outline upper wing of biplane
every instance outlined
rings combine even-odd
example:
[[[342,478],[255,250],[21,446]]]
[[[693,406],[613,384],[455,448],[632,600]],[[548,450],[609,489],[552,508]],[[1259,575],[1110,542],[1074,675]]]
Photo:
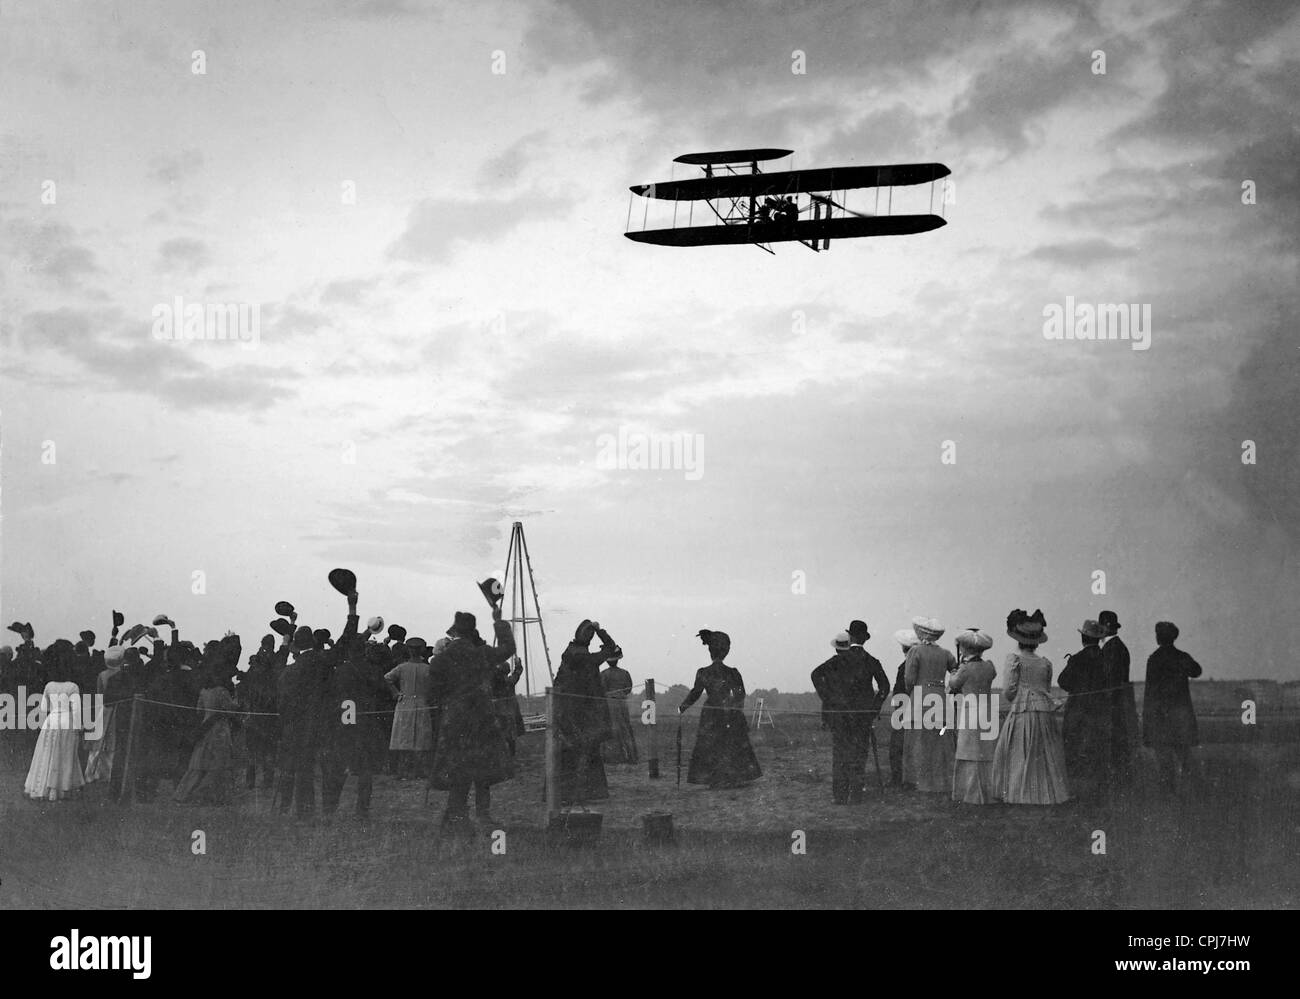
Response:
[[[855,166],[799,170],[768,173],[725,174],[671,181],[657,184],[631,186],[629,190],[638,195],[662,200],[688,201],[775,196],[862,188],[904,186],[926,183],[950,175],[949,167],[938,163],[923,163],[880,166]]]

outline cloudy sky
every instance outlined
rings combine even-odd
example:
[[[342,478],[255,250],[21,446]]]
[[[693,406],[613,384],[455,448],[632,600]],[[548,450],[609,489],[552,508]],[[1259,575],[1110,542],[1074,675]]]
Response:
[[[473,581],[502,570],[511,521],[524,521],[554,658],[581,617],[597,617],[625,647],[633,677],[685,682],[708,659],[693,633],[726,629],[747,684],[800,691],[850,617],[871,623],[870,649],[891,669],[900,657],[889,636],[918,613],[999,635],[1011,608],[1044,609],[1058,667],[1081,620],[1115,608],[1141,671],[1156,619],[1173,619],[1210,676],[1293,678],[1300,606],[1297,287],[1300,10],[1293,3],[907,4],[804,3],[443,3],[361,0],[331,3],[5,3],[0,10],[0,304],[3,620],[31,620],[42,643],[88,626],[105,636],[114,606],[134,622],[166,611],[195,639],[235,628],[253,646],[284,597],[312,623],[338,629],[345,609],[324,578],[334,564],[357,571],[362,607],[433,639],[459,608],[486,611]],[[939,161],[953,170],[949,225],[924,235],[844,241],[817,255],[800,246],[670,249],[625,240],[630,185],[686,176],[679,153],[762,145],[795,149],[795,167]],[[1044,308],[1076,302],[1150,305],[1151,347],[1044,338]],[[155,339],[154,308],[182,302],[258,306],[257,345]],[[600,440],[621,430],[701,441],[699,472],[602,467]]]

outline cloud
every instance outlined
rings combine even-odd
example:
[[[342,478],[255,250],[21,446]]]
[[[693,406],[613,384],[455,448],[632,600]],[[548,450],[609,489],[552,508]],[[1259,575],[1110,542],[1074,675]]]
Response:
[[[573,204],[572,200],[533,195],[493,201],[458,201],[443,199],[425,199],[410,211],[404,232],[388,248],[388,257],[426,264],[445,262],[459,245],[487,242],[505,235],[525,222],[531,223],[563,215]]]
[[[208,245],[200,240],[187,237],[176,237],[165,241],[159,247],[158,267],[164,272],[179,271],[193,273],[207,266],[212,258]]]
[[[1105,239],[1096,238],[1079,240],[1063,243],[1043,245],[1024,255],[1023,259],[1037,260],[1056,265],[1071,267],[1085,267],[1108,262],[1130,258],[1136,255],[1137,251],[1133,248],[1121,246]]]
[[[378,284],[376,279],[359,279],[335,280],[326,285],[322,291],[319,299],[322,305],[330,305],[337,304],[355,306],[362,304],[366,297]]]
[[[44,347],[79,363],[96,387],[151,394],[179,409],[207,408],[265,410],[293,393],[288,383],[301,377],[293,371],[239,362],[219,367],[199,360],[199,353],[213,346],[179,341],[155,341],[147,335],[148,324],[125,325],[119,309],[90,311],[65,307],[52,311],[36,310],[23,316],[23,341],[37,348]]]
[[[169,153],[155,157],[150,164],[150,176],[153,180],[170,186],[192,178],[201,171],[205,161],[202,151],[195,149],[188,149],[178,153]]]
[[[81,290],[83,278],[100,272],[95,255],[88,247],[76,241],[74,230],[67,224],[56,221],[31,222],[23,219],[9,219],[0,227],[6,249],[16,254],[32,274],[63,291]]]

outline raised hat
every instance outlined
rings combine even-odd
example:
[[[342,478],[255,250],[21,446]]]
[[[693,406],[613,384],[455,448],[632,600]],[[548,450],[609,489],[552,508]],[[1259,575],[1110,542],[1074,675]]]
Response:
[[[274,609],[276,613],[286,618],[294,616],[295,612],[294,606],[289,601],[281,600],[274,605]]]
[[[81,631],[79,636],[87,646],[92,646],[95,641],[95,635],[93,631],[87,630]]]
[[[293,631],[293,625],[288,621],[282,618],[278,618],[269,622],[269,626],[278,634],[286,637],[291,635]]]
[[[116,610],[112,610],[112,623],[115,628],[122,626],[124,623],[124,615],[120,612]]]
[[[407,631],[402,625],[394,624],[389,627],[387,634],[389,639],[397,643],[404,643],[407,635]]]
[[[351,595],[356,589],[357,579],[355,573],[350,570],[342,568],[334,568],[328,574],[328,579],[331,585],[340,593],[346,596]]]
[[[490,606],[495,607],[497,603],[503,600],[504,592],[502,584],[496,578],[490,577],[477,584]]]
[[[373,634],[377,634],[383,630],[385,624],[384,619],[380,616],[372,616],[367,623],[367,631]]]
[[[174,622],[165,614],[158,614],[153,618],[152,623],[155,626],[160,626],[165,625],[170,626],[174,626]]]

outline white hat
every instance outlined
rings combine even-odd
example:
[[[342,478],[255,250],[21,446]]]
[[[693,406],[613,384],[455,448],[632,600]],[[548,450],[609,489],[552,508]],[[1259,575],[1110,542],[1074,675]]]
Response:
[[[837,634],[832,642],[832,647],[838,651],[846,650],[850,648],[852,644],[852,637],[847,631],[842,631]]]
[[[919,616],[913,618],[912,625],[918,639],[932,641],[939,639],[943,634],[945,629],[937,618],[928,618]]]
[[[915,631],[911,628],[897,630],[894,634],[894,640],[898,642],[904,650],[909,649],[916,644],[918,640]]]
[[[125,659],[126,645],[118,645],[109,647],[104,654],[104,661],[108,664],[119,663]]]
[[[992,637],[983,631],[968,629],[955,636],[955,645],[975,651],[984,651],[990,649],[994,643]]]
[[[367,623],[367,630],[372,633],[377,633],[383,630],[384,626],[384,619],[380,616],[372,616]]]

